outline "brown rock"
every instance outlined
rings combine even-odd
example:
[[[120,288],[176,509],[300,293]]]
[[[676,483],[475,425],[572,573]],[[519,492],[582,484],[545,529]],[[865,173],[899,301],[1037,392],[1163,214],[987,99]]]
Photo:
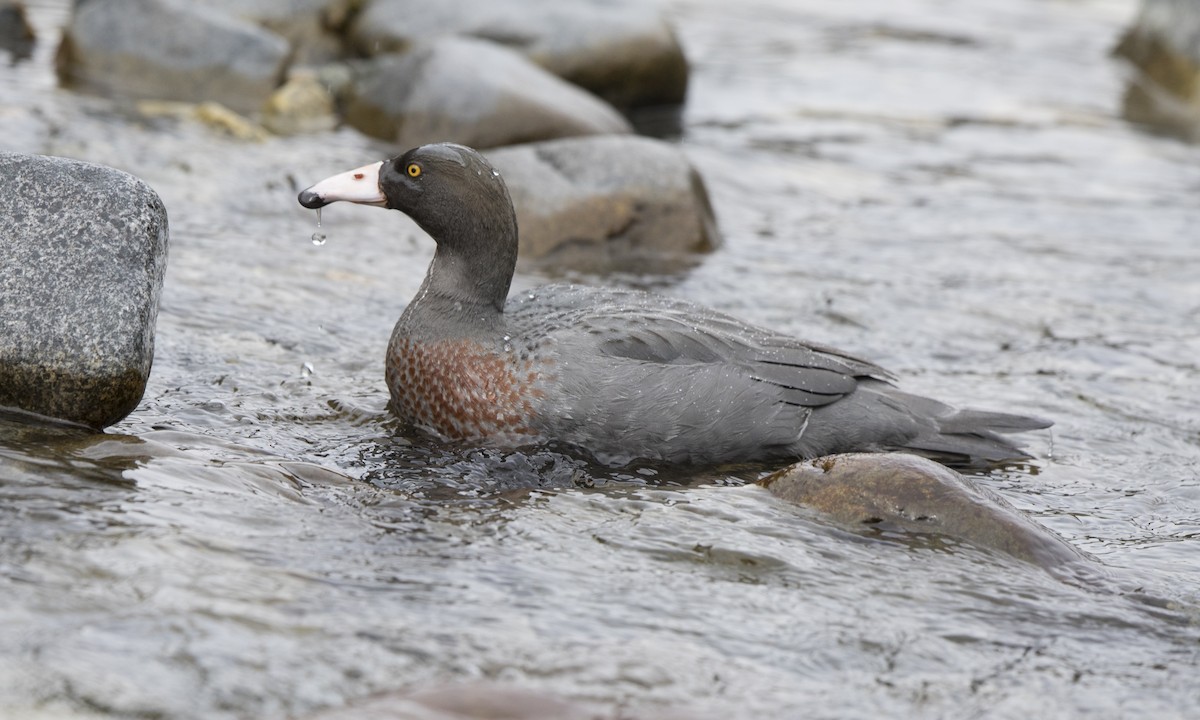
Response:
[[[850,529],[885,528],[910,533],[937,534],[1005,553],[1043,568],[1063,580],[1095,584],[1103,577],[1099,564],[1054,533],[1032,521],[993,491],[933,461],[907,454],[861,453],[828,456],[795,464],[766,478],[760,483],[779,498],[818,510]]]

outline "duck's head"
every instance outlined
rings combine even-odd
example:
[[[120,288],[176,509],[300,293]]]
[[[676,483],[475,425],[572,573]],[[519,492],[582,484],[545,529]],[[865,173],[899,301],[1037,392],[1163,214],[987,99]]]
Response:
[[[478,152],[466,146],[448,143],[419,146],[391,159],[374,163],[329,177],[302,191],[297,198],[305,208],[317,209],[338,201],[343,201],[398,210],[410,216],[440,244],[452,243],[470,228],[498,234],[511,224],[515,239],[515,220],[510,197],[500,173]]]
[[[303,206],[314,210],[339,201],[396,209],[408,215],[439,244],[435,264],[448,293],[477,295],[501,307],[516,264],[518,234],[515,214],[506,185],[497,170],[478,152],[462,145],[443,143],[416,147],[397,157],[331,176],[302,191],[297,198]]]

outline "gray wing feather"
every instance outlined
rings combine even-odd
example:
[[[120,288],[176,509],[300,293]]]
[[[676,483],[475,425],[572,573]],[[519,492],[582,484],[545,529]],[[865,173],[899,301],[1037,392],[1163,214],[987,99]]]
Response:
[[[961,411],[934,400],[901,392],[892,385],[893,376],[879,366],[835,349],[763,329],[686,301],[628,290],[561,285],[541,288],[526,298],[517,298],[506,310],[510,330],[542,343],[549,341],[572,367],[546,401],[557,409],[545,416],[559,422],[552,435],[607,450],[611,455],[642,452],[673,460],[753,459],[762,457],[813,456],[841,451],[906,449],[936,456],[996,459],[1024,456],[1015,445],[997,434],[1045,427],[1050,423],[1034,418],[966,409]]]

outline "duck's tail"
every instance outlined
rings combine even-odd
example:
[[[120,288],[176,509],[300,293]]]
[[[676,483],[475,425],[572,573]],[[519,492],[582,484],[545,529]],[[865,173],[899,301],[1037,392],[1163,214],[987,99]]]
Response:
[[[887,404],[894,404],[917,420],[917,433],[894,449],[911,451],[949,465],[964,466],[992,465],[1006,461],[1027,459],[1031,456],[1019,445],[1005,435],[1050,427],[1054,423],[1041,418],[1014,414],[971,409],[958,409],[935,400],[890,389],[881,399]]]

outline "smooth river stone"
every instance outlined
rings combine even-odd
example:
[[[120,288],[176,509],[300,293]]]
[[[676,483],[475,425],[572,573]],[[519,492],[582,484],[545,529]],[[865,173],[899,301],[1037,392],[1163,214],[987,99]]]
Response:
[[[364,133],[390,141],[403,149],[431,142],[448,141],[484,148],[569,136],[632,132],[630,125],[614,108],[591,94],[543,70],[518,53],[494,43],[467,38],[444,37],[401,54],[378,56],[358,66],[357,77],[347,92],[345,115],[347,122]]]
[[[70,23],[64,30],[58,57],[59,73],[65,83],[100,95],[195,102],[217,102],[239,113],[256,113],[282,80],[292,49],[284,38],[253,23],[220,12],[172,0],[93,0],[76,4]]]

